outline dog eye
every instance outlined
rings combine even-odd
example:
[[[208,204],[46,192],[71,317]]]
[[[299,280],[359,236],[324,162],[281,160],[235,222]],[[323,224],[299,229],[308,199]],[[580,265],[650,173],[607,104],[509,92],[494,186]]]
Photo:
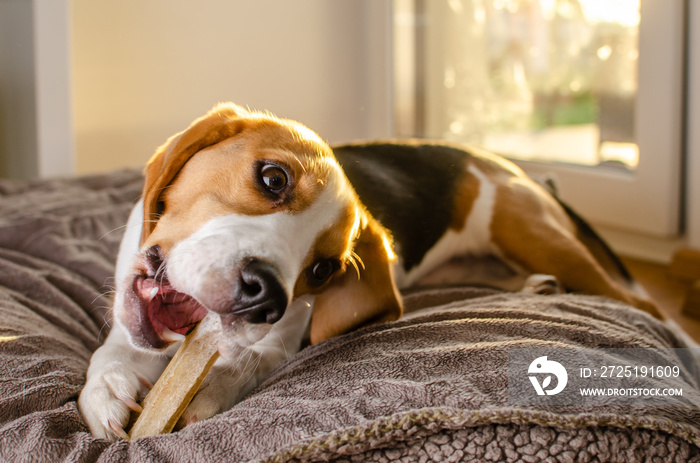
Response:
[[[311,277],[312,283],[318,286],[326,282],[340,267],[340,262],[336,259],[323,259],[316,262],[311,268]]]
[[[273,193],[279,193],[284,190],[288,183],[287,173],[279,166],[272,164],[265,164],[260,171],[260,178],[264,186]]]

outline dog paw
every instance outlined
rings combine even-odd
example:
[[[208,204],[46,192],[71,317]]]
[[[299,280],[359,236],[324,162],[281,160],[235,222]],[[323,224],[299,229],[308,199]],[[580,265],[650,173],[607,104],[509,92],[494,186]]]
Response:
[[[204,381],[198,391],[181,417],[178,422],[176,428],[179,429],[196,422],[205,420],[232,407],[250,388],[245,386],[252,386],[256,383],[252,381],[243,382],[241,377],[230,372],[214,367]]]
[[[183,414],[177,424],[177,428],[182,428],[193,423],[207,419],[228,408],[226,397],[227,393],[222,386],[220,378],[211,379],[207,377]]]
[[[129,422],[131,411],[141,412],[141,407],[138,402],[148,391],[152,386],[149,381],[134,371],[126,364],[115,360],[106,365],[99,371],[90,374],[78,400],[79,409],[94,436],[114,440],[119,438],[128,439],[125,429]]]

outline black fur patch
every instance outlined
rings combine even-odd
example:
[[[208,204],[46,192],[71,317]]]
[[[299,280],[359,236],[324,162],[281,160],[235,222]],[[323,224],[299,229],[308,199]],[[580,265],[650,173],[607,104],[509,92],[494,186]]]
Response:
[[[460,181],[463,181],[470,155],[466,151],[450,146],[413,141],[396,141],[346,145],[333,147],[334,153],[360,198],[371,214],[392,233],[406,272],[419,264],[426,254],[445,233],[453,218],[455,193]]]

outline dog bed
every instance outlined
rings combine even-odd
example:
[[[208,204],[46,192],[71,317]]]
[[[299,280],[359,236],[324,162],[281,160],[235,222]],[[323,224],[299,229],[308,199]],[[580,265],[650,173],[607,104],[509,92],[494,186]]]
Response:
[[[509,352],[516,347],[680,348],[685,346],[666,327],[643,313],[603,298],[569,295],[542,296],[504,293],[475,288],[442,288],[406,293],[407,316],[400,321],[359,330],[304,349],[279,367],[245,399],[229,411],[169,435],[113,443],[92,437],[78,411],[77,402],[91,355],[105,337],[114,262],[128,212],[140,193],[142,178],[138,172],[122,171],[107,175],[25,182],[0,181],[0,461],[328,461],[700,461],[700,405],[691,398],[700,392],[694,363],[677,357],[669,359],[683,367],[673,386],[683,387],[684,397],[670,397],[661,404],[647,404],[643,401],[597,405],[539,403],[514,406],[509,387]]]

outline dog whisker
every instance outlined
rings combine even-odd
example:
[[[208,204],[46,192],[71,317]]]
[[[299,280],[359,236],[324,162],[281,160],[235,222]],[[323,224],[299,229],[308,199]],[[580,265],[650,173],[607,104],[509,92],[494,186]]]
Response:
[[[283,338],[278,332],[273,333],[279,341],[279,345],[280,345],[284,353],[284,357],[285,359],[289,358],[289,353]]]
[[[347,259],[347,263],[354,267],[359,277],[360,273],[360,267],[365,270],[365,266],[361,259],[359,255],[358,256],[355,252],[351,252]]]
[[[164,285],[166,281],[166,267],[164,262],[162,262],[157,268],[154,276],[154,280],[158,282],[160,286]]]
[[[255,376],[255,374],[262,360],[262,355],[251,350],[251,354],[247,363],[246,368],[241,376],[241,380],[240,384],[246,384],[252,380]],[[253,362],[255,366],[250,367]],[[247,374],[247,377],[243,377]]]

